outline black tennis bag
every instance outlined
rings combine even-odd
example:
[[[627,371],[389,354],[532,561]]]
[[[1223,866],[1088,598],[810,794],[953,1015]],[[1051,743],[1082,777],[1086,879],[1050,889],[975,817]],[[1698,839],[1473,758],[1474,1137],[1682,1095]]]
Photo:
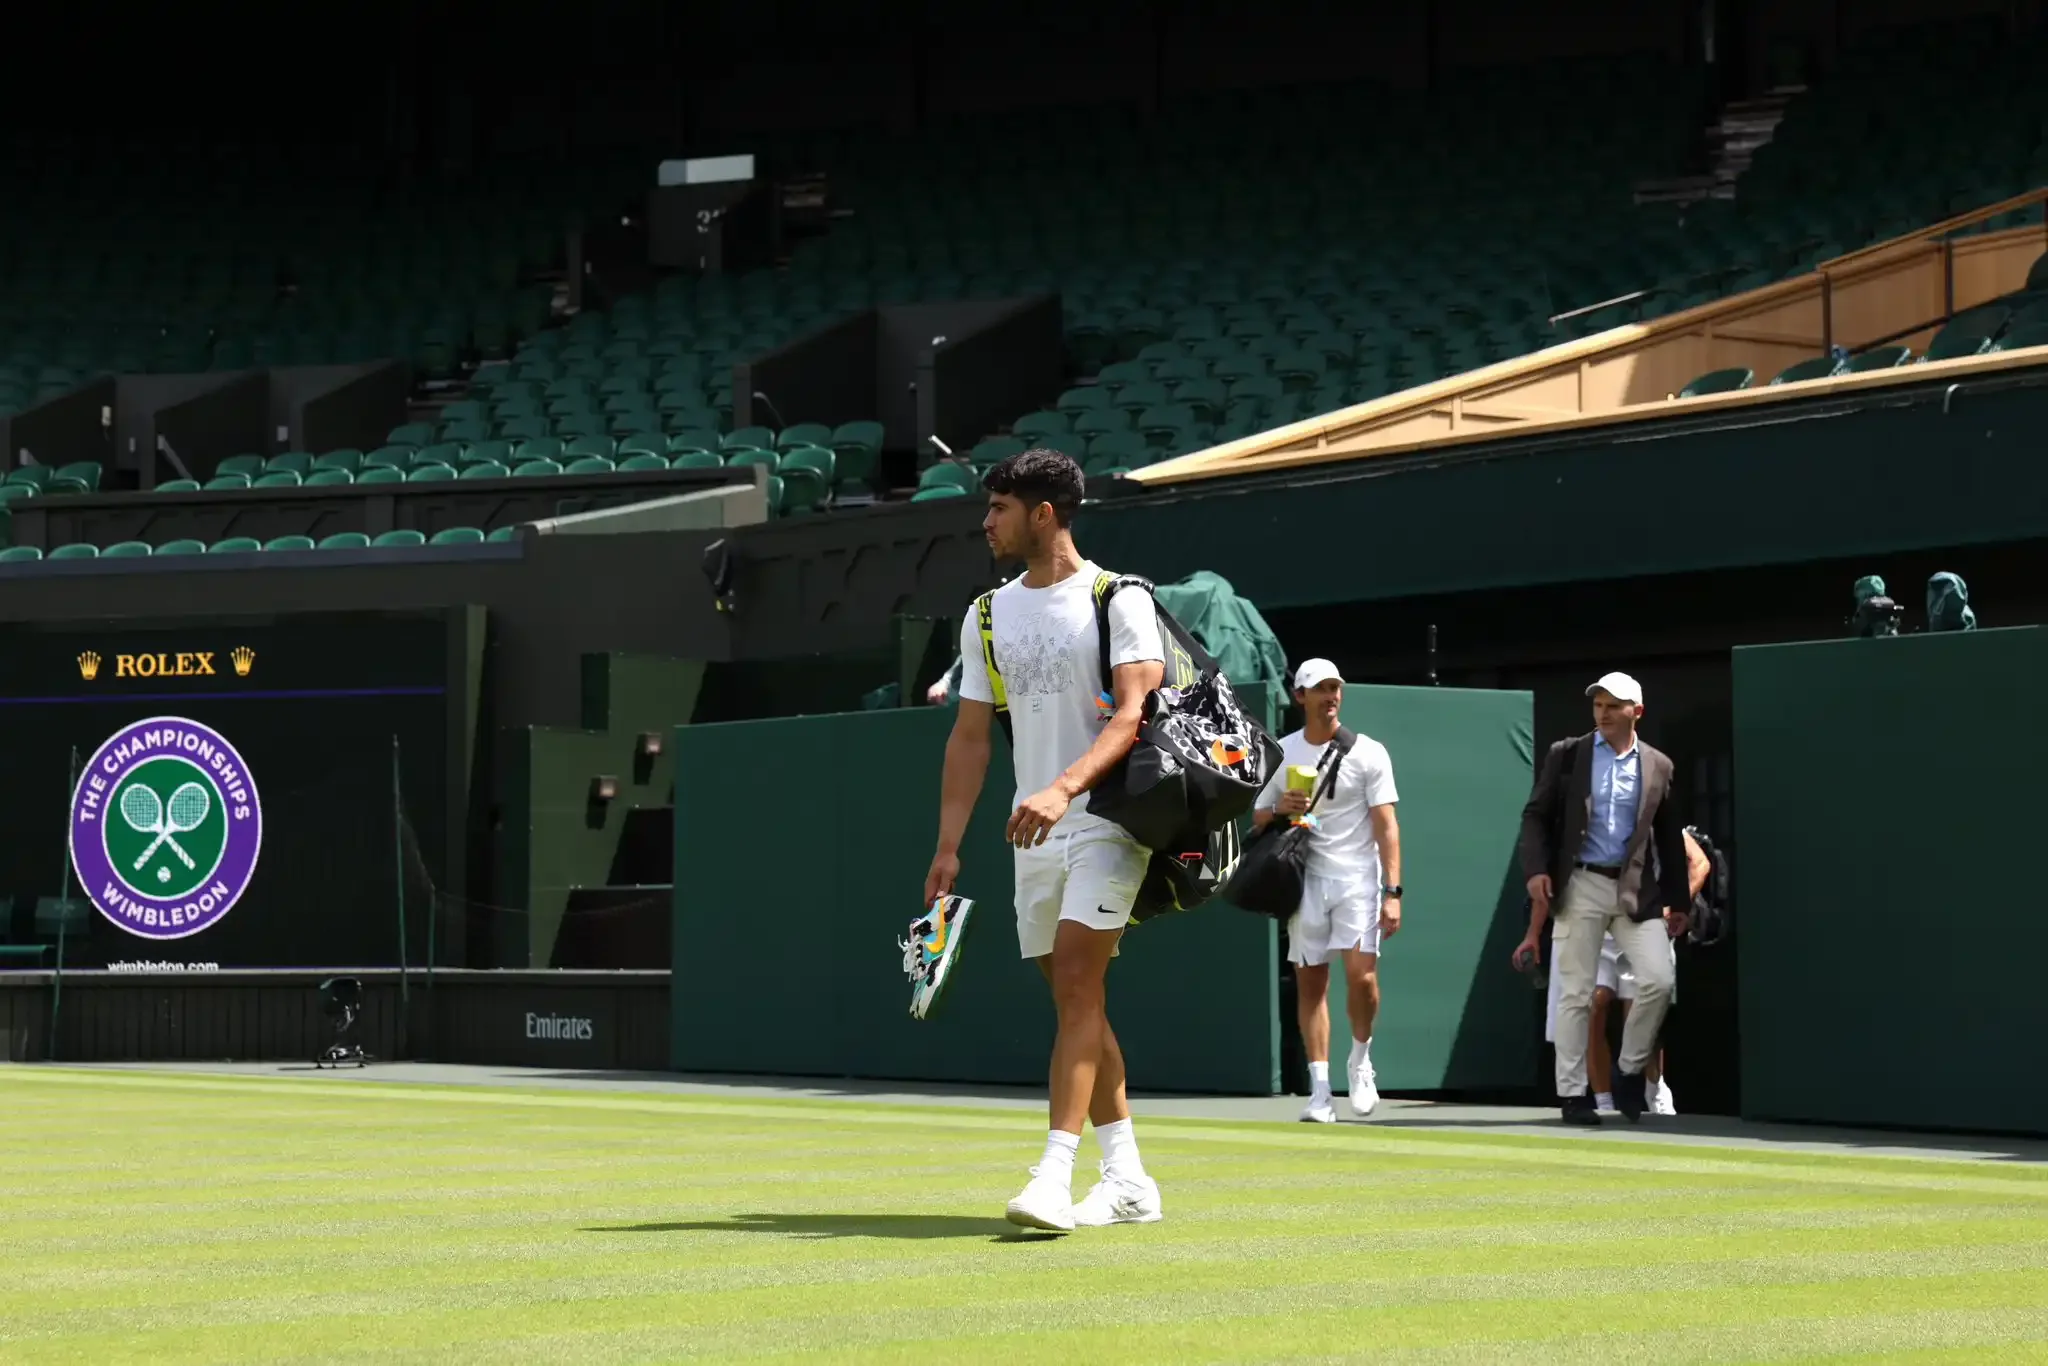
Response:
[[[1261,725],[1246,715],[1211,654],[1154,599],[1166,659],[1162,685],[1147,697],[1138,735],[1130,754],[1089,792],[1088,810],[1123,827],[1137,843],[1149,849],[1177,854],[1191,851],[1190,834],[1210,835],[1246,815],[1282,761],[1280,746]],[[1152,594],[1149,580],[1119,575],[1098,589],[1098,628],[1106,674],[1110,655],[1108,601],[1122,587],[1137,586]]]
[[[1285,921],[1298,909],[1304,893],[1308,847],[1314,831],[1310,825],[1278,817],[1248,840],[1235,872],[1223,890],[1230,903],[1250,912]],[[1319,767],[1318,782],[1310,802],[1309,815],[1333,787],[1344,759],[1357,740],[1355,733],[1340,725]]]

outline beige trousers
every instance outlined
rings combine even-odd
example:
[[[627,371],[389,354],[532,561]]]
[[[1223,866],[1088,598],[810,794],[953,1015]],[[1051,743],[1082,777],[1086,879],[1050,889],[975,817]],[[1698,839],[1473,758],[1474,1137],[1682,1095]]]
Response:
[[[1625,1021],[1618,1071],[1628,1074],[1641,1074],[1655,1050],[1658,1032],[1673,996],[1675,976],[1666,927],[1661,917],[1641,922],[1632,921],[1620,910],[1618,881],[1578,869],[1567,880],[1554,917],[1553,948],[1560,985],[1555,1036],[1555,1072],[1557,1092],[1562,1097],[1583,1096],[1587,1089],[1586,1059],[1592,1002],[1604,936],[1610,932],[1635,973],[1638,993]]]

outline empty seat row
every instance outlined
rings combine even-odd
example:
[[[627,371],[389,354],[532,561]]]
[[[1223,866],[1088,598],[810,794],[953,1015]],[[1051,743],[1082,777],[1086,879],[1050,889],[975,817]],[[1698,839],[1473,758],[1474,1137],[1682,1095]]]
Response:
[[[0,551],[0,564],[48,560],[110,559],[296,551],[460,546],[513,540],[518,532],[514,525],[487,532],[471,527],[448,527],[430,536],[412,529],[389,530],[374,537],[358,532],[335,533],[318,540],[306,535],[286,535],[264,541],[251,537],[230,537],[210,544],[196,539],[179,539],[155,546],[143,541],[122,541],[103,548],[90,543],[78,542],[57,546],[46,555],[39,546],[13,546]]]

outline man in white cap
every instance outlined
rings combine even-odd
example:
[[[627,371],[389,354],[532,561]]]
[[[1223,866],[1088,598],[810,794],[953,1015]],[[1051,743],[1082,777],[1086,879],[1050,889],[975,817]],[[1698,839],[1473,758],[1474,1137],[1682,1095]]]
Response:
[[[1672,800],[1673,768],[1670,758],[1639,740],[1635,730],[1643,712],[1643,691],[1634,677],[1614,671],[1588,687],[1596,730],[1552,745],[1544,757],[1522,820],[1519,854],[1531,902],[1531,931],[1516,955],[1535,948],[1545,918],[1554,912],[1553,946],[1559,985],[1555,1033],[1555,1075],[1565,1123],[1592,1125],[1600,1123],[1593,1096],[1588,1094],[1587,1056],[1590,1020],[1603,941],[1608,934],[1634,970],[1636,998],[1626,1020],[1614,1089],[1615,1107],[1634,1123],[1648,1108],[1645,1075],[1676,981],[1668,941],[1684,932],[1690,900],[1683,828]]]
[[[1288,923],[1289,957],[1296,974],[1298,1019],[1311,1079],[1311,1100],[1300,1118],[1307,1122],[1332,1123],[1336,1118],[1329,1077],[1330,1027],[1327,998],[1331,957],[1337,955],[1344,966],[1352,1041],[1348,1069],[1350,1104],[1355,1116],[1369,1116],[1379,1100],[1369,1046],[1380,1000],[1377,965],[1382,939],[1393,935],[1400,926],[1402,887],[1396,788],[1390,758],[1384,744],[1340,726],[1344,681],[1333,662],[1316,657],[1302,664],[1294,677],[1295,698],[1304,710],[1304,728],[1282,738],[1284,762],[1261,796],[1253,819],[1258,827],[1313,811],[1302,902]],[[1286,770],[1298,766],[1318,771],[1317,796],[1289,788]]]

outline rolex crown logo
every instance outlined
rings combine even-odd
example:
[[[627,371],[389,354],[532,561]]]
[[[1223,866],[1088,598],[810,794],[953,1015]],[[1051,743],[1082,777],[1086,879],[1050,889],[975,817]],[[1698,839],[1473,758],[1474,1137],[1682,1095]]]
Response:
[[[102,663],[101,655],[88,649],[76,657],[80,674],[83,680],[90,681],[95,679]]]
[[[255,657],[255,651],[247,646],[238,646],[229,655],[237,677],[245,677],[250,674]]]

